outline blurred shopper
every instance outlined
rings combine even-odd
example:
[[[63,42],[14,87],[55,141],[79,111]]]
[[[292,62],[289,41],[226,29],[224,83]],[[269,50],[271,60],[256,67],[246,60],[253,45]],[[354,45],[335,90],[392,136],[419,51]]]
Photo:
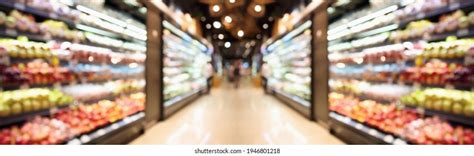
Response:
[[[233,69],[233,73],[234,87],[237,88],[239,87],[240,75],[241,69],[240,60],[235,60],[237,61],[234,61]]]

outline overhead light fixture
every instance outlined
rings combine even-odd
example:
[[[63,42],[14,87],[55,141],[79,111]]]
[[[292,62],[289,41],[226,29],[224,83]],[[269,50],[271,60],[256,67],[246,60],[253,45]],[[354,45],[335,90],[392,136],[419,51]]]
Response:
[[[273,17],[269,17],[268,20],[269,22],[270,20],[270,22],[274,20],[274,18]]]
[[[220,29],[222,25],[221,24],[220,22],[216,21],[214,21],[213,24],[214,28],[219,29]]]
[[[229,0],[229,3],[235,3],[237,1],[233,0]]]
[[[225,47],[226,48],[230,48],[231,47],[231,43],[227,41],[227,43],[226,41],[224,45]]]
[[[232,18],[229,16],[225,16],[224,20],[228,23],[232,23]]]
[[[257,39],[261,39],[261,34],[257,34],[256,37]]]
[[[244,35],[244,31],[243,30],[239,30],[237,33],[237,34],[239,37],[243,37]]]
[[[220,11],[220,6],[218,4],[214,4],[216,5],[213,5],[212,10],[217,13],[218,12]]]
[[[206,23],[206,28],[209,29],[213,28],[212,27],[212,25],[208,23],[207,25]]]
[[[218,37],[220,40],[224,39],[224,35],[223,34],[219,34]]]
[[[268,29],[269,25],[266,23],[264,23],[262,27],[264,28],[262,29]]]
[[[262,11],[262,6],[258,4],[256,6],[255,4],[254,10],[258,13]]]
[[[203,22],[207,20],[206,19],[203,15],[203,17],[201,17],[201,21]]]

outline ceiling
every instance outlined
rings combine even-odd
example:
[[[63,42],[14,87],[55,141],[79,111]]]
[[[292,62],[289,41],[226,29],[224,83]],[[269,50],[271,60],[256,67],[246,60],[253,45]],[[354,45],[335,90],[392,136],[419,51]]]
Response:
[[[211,41],[215,48],[217,53],[221,54],[226,59],[232,59],[249,58],[258,48],[263,38],[270,37],[275,20],[282,17],[285,13],[289,13],[296,9],[306,6],[311,0],[166,0],[165,3],[170,7],[185,13],[190,13],[192,17],[199,20],[203,36]]]

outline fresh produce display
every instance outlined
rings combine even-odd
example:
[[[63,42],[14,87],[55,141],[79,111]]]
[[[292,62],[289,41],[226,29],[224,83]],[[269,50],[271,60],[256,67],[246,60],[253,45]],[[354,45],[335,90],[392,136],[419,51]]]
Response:
[[[90,132],[96,128],[110,124],[140,111],[144,110],[144,101],[145,95],[142,93],[137,93],[131,95],[118,98],[113,101],[105,100],[92,104],[85,105],[83,104],[60,110],[51,117],[38,117],[20,126],[14,126],[0,130],[0,144],[58,144],[63,143],[77,136]]]
[[[61,92],[57,90],[52,90],[41,88],[36,88],[34,89],[29,89],[10,91],[6,91],[0,92],[0,117],[6,117],[34,111],[42,110],[59,106],[71,104],[73,101],[72,97]]]
[[[400,100],[403,104],[425,108],[435,110],[472,117],[474,117],[474,92],[456,90],[448,89],[436,88],[431,89],[419,90],[412,92],[412,93],[401,98]]]
[[[163,92],[165,101],[169,101],[175,97],[189,93],[193,91],[201,90],[207,86],[207,78],[211,76],[212,72],[212,67],[210,64],[211,59],[209,55],[207,55],[205,49],[201,49],[202,43],[195,41],[187,41],[181,36],[179,36],[179,31],[168,27],[164,31],[163,39],[164,43],[163,48],[164,57],[163,62],[164,66],[163,71],[164,75],[163,80],[164,84],[164,88]]]
[[[268,79],[267,86],[276,90],[282,91],[291,95],[293,95],[308,101],[310,100],[311,94],[311,62],[310,55],[311,51],[311,47],[309,43],[311,40],[310,30],[306,30],[301,34],[296,36],[287,42],[278,45],[276,41],[273,46],[275,46],[274,50],[267,52],[270,53],[263,58],[264,62],[262,69],[263,75]]]
[[[393,105],[388,105],[382,104],[369,100],[360,101],[359,99],[343,95],[344,94],[331,93],[329,101],[330,103],[330,110],[351,118],[359,122],[375,127],[380,130],[387,133],[393,134],[400,137],[405,138],[409,141],[418,144],[474,144],[474,132],[472,129],[460,126],[454,126],[436,117],[430,118],[422,118],[415,110],[400,109]]]
[[[473,144],[473,122],[474,56],[473,38],[474,19],[473,2],[463,0],[417,0],[404,4],[397,2],[393,4],[385,4],[383,9],[375,7],[361,10],[372,10],[360,15],[360,10],[345,16],[340,20],[331,25],[328,34],[329,45],[330,77],[329,84],[332,92],[330,96],[331,110],[377,129],[413,144]],[[395,115],[388,115],[378,118],[379,123],[372,120],[374,115],[396,111]],[[395,143],[381,138],[365,138],[371,141],[378,142]],[[354,126],[354,130],[372,134]],[[397,116],[406,112],[417,116],[405,115]],[[336,128],[344,128],[342,125],[334,124]],[[347,123],[341,122],[340,124],[355,126]],[[414,117],[406,121],[404,117]],[[333,120],[339,120],[334,115]],[[348,133],[340,136],[352,135]]]
[[[143,117],[145,94],[141,93],[145,85],[144,74],[144,62],[146,58],[146,33],[144,25],[131,17],[120,12],[120,19],[127,22],[119,23],[111,20],[110,16],[103,12],[90,14],[95,10],[79,1],[45,0],[5,0],[0,2],[0,121],[0,144],[60,144],[80,139],[82,134],[102,132],[106,134],[120,133],[123,129],[114,128],[111,130],[103,129],[118,121],[117,125],[128,128]],[[89,23],[79,19],[84,16],[93,21],[98,20],[103,23]],[[113,31],[116,27],[124,28],[119,31]],[[92,143],[98,138],[90,138]],[[81,139],[80,143],[88,143]]]
[[[118,95],[142,91],[145,85],[145,80],[135,80],[123,80],[111,81],[104,84],[83,84],[64,87],[60,89],[65,93],[74,97],[75,100],[82,101],[98,100],[106,98],[113,95]],[[92,89],[95,92],[91,92]]]
[[[12,58],[50,58],[54,56],[56,55],[50,50],[50,46],[48,44],[40,42],[23,41],[19,40],[11,39],[0,39],[0,50],[5,52],[9,54],[7,55]]]
[[[65,67],[60,67],[52,65],[47,63],[42,60],[35,60],[26,64],[22,63],[14,64],[9,67],[7,67],[4,71],[0,71],[2,79],[3,85],[15,85],[28,84],[32,85],[45,84],[52,84],[57,82],[62,83],[68,82],[72,81],[76,79],[75,75],[72,71]]]
[[[31,15],[24,14],[16,10],[14,10],[9,13],[9,15],[5,17],[6,19],[5,23],[3,23],[6,27],[12,29],[16,29],[22,32],[26,32],[36,34],[40,34],[52,37],[64,39],[77,42],[85,41],[85,35],[80,31],[74,30],[70,30],[66,24],[63,21],[47,20],[40,23],[35,21],[35,17]],[[5,13],[0,13],[1,15]]]

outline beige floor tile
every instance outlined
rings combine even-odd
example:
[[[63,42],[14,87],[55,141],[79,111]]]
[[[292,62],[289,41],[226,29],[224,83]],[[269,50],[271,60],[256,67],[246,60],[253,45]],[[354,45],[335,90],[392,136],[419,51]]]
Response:
[[[314,122],[308,120],[287,106],[270,95],[265,95],[261,88],[254,87],[249,84],[245,85],[238,89],[234,89],[228,84],[223,83],[220,88],[213,89],[210,95],[206,95],[201,97],[164,121],[160,122],[151,128],[147,130],[145,134],[135,140],[130,144],[343,144],[340,140],[329,134],[327,130],[323,128]]]

